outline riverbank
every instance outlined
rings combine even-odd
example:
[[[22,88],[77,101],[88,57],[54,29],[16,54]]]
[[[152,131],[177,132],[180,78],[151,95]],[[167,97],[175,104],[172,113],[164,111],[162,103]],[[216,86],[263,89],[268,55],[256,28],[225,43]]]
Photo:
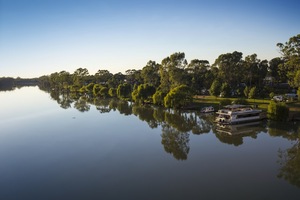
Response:
[[[237,98],[223,98],[211,96],[203,96],[197,95],[199,96],[194,96],[193,107],[196,108],[196,107],[201,108],[207,106],[212,106],[217,110],[221,108],[220,103],[226,99],[231,100],[229,101],[233,102],[239,99]],[[288,121],[300,121],[300,102],[290,102],[286,103],[289,108],[289,117]],[[247,99],[248,104],[249,104],[263,110],[263,111],[267,112],[268,107],[269,103],[273,100],[265,99]]]

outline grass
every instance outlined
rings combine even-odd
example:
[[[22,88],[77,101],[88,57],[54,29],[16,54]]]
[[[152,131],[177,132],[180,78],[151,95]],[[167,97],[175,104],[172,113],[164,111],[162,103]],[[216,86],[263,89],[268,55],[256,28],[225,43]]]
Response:
[[[210,96],[195,96],[194,99],[193,104],[194,102],[194,106],[199,107],[212,106],[216,109],[215,110],[220,108],[220,103],[222,100],[229,99],[231,102],[236,100],[239,98],[225,98]],[[299,118],[300,120],[300,103],[299,101],[295,101],[293,102],[288,102],[286,103],[289,108],[290,112],[290,119],[293,118]],[[273,100],[267,99],[247,99],[247,102],[251,105],[257,105],[259,109],[261,109],[265,111],[267,111],[269,103]]]
[[[232,102],[238,99],[239,98],[225,98],[210,96],[195,96],[194,99],[194,103],[202,107],[210,105],[216,108],[219,108],[220,102],[225,99],[228,99]],[[267,110],[267,108],[271,100],[267,99],[247,99],[247,102],[251,105],[257,105],[259,109]],[[300,104],[299,107],[300,109]]]

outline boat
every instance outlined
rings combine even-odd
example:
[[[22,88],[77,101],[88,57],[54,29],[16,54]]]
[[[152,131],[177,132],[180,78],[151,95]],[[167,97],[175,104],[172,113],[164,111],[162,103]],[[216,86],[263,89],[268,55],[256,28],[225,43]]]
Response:
[[[210,113],[215,111],[214,108],[215,107],[209,106],[207,107],[203,107],[200,112],[203,113]]]
[[[258,121],[264,118],[262,112],[263,111],[258,109],[254,109],[250,106],[246,105],[232,104],[234,105],[228,105],[221,109],[216,112],[217,116],[215,121],[220,124],[237,124],[255,121]]]

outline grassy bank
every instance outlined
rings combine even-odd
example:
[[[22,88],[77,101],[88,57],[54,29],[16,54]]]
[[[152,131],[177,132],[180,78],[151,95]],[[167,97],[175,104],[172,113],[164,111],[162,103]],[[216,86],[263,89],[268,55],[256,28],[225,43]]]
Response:
[[[208,106],[210,105],[217,109],[218,109],[221,101],[225,99],[229,99],[232,102],[238,99],[239,98],[223,98],[211,96],[195,96],[194,99],[194,104],[195,104],[201,107]],[[259,109],[267,110],[268,104],[269,104],[271,100],[263,99],[247,99],[247,102],[251,105],[257,105]]]

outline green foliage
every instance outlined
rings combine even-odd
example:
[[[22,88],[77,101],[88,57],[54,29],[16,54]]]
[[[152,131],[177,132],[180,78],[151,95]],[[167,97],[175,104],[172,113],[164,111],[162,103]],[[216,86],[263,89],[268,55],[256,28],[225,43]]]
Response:
[[[221,87],[221,90],[220,91],[223,97],[230,97],[231,89],[229,84],[227,83],[223,83]]]
[[[102,86],[98,84],[94,84],[93,89],[93,95],[95,96],[99,96],[99,93]]]
[[[91,83],[87,85],[86,88],[88,92],[93,92],[93,89],[95,84],[93,83]]]
[[[212,84],[209,91],[212,96],[218,96],[220,94],[221,86],[220,82],[217,80],[215,80]]]
[[[255,98],[257,94],[257,90],[256,87],[252,87],[249,92],[248,97],[250,99],[251,99]]]
[[[164,98],[166,95],[167,94],[160,90],[157,90],[152,97],[153,103],[157,105],[163,105],[164,103]]]
[[[248,98],[250,89],[247,85],[244,90],[244,94],[246,98]]]
[[[185,85],[181,85],[177,87],[176,87],[169,92],[164,99],[164,103],[165,107],[172,108],[179,108],[186,105],[192,101],[192,94],[190,91],[189,87]]]
[[[111,97],[116,97],[117,95],[117,90],[114,88],[110,88],[108,92],[108,93],[110,96]]]
[[[270,104],[268,106],[268,118],[272,120],[279,121],[287,121],[289,116],[289,108],[285,105],[287,104],[283,103],[270,102]]]
[[[155,89],[152,85],[146,84],[142,84],[138,86],[132,93],[132,98],[135,102],[139,101],[143,102],[153,95],[155,93]]]
[[[106,87],[102,87],[100,90],[99,94],[103,97],[108,97],[109,96],[108,91],[109,93],[109,89]]]
[[[297,91],[298,99],[300,102],[300,88],[299,86]]]
[[[120,84],[117,89],[117,96],[121,99],[125,99],[123,100],[130,98],[131,94],[131,85],[126,83],[122,84]]]
[[[300,34],[297,35],[292,37],[291,37],[288,42],[284,43],[286,44],[278,43],[277,45],[280,49],[281,52],[283,56],[284,64],[282,65],[281,66],[287,77],[289,84],[293,87],[299,87],[298,76],[297,78],[297,73],[300,69]]]
[[[273,93],[272,91],[269,95],[269,96],[272,100],[275,95],[274,91]]]

